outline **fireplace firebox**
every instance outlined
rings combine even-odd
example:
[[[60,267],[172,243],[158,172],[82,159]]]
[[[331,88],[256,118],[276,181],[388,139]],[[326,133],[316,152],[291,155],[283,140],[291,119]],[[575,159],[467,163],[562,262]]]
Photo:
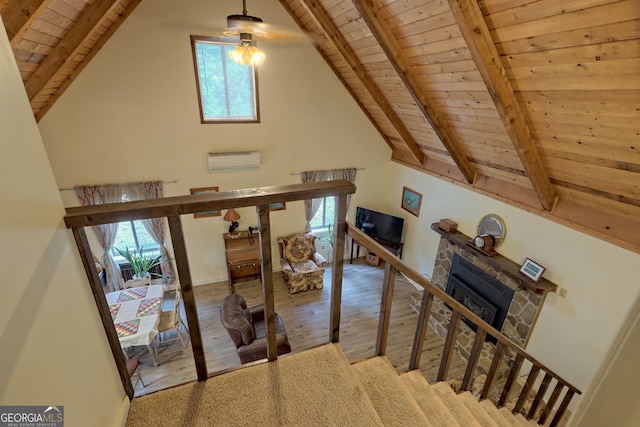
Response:
[[[483,320],[491,325],[500,331],[508,314],[510,305],[514,295],[514,290],[505,285],[497,279],[473,264],[456,253],[453,258],[445,291]],[[477,331],[477,326],[466,318],[462,319],[472,330]],[[496,343],[495,338],[488,335],[487,340]]]

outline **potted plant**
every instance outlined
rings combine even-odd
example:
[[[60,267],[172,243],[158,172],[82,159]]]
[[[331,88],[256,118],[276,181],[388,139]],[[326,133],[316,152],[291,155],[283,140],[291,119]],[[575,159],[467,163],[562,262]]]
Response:
[[[162,276],[155,273],[150,273],[150,270],[161,263],[161,255],[154,257],[147,257],[143,252],[143,247],[137,252],[134,250],[130,252],[127,246],[124,251],[116,247],[115,248],[122,257],[126,259],[131,266],[134,272],[133,279],[136,280],[141,280],[153,274],[157,276]]]

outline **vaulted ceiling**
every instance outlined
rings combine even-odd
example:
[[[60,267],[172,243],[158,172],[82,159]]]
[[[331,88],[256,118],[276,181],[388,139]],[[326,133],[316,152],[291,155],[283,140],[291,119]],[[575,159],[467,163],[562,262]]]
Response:
[[[640,3],[636,0],[421,0],[279,0],[301,29],[312,35],[320,53],[391,148],[393,160],[640,253]],[[0,10],[36,119],[41,118],[135,8],[140,0],[0,0]]]

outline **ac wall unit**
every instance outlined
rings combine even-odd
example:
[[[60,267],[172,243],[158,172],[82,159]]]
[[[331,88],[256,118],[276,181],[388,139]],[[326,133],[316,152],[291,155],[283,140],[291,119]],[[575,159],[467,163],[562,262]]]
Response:
[[[258,151],[251,151],[249,152],[236,152],[214,153],[208,153],[208,170],[213,171],[233,169],[258,168],[260,167],[260,157]]]

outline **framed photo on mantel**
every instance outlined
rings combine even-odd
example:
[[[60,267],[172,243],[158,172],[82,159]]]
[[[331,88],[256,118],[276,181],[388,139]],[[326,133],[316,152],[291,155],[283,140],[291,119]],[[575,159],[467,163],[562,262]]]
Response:
[[[545,267],[541,266],[530,259],[526,258],[522,265],[519,272],[528,277],[537,283],[541,278],[542,275],[545,270]]]

